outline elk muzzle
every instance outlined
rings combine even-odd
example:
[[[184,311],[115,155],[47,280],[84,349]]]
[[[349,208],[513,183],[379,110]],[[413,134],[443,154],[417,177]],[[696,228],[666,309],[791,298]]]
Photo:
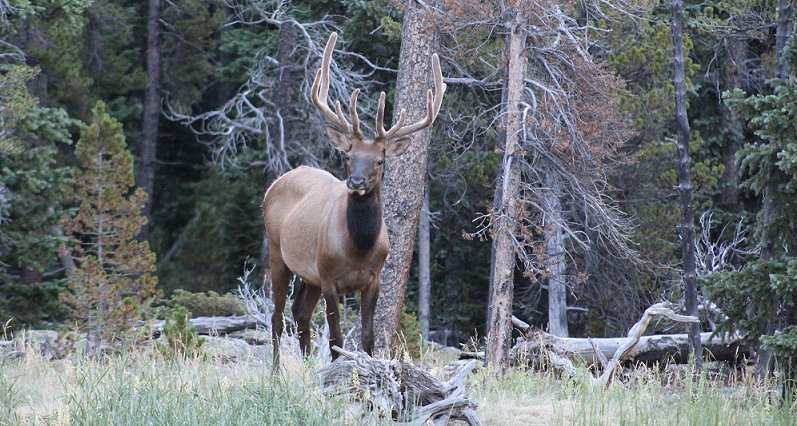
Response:
[[[347,181],[347,185],[350,194],[356,193],[361,196],[365,195],[366,189],[366,179],[362,176],[350,176]]]

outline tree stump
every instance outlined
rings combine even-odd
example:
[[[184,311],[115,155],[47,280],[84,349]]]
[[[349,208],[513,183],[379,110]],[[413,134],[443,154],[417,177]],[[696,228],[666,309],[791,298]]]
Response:
[[[478,364],[478,360],[473,360],[466,364],[447,382],[443,382],[417,366],[395,360],[378,359],[361,352],[352,352],[334,347],[341,355],[338,360],[323,368],[317,373],[322,385],[323,392],[327,394],[340,395],[348,394],[356,404],[364,404],[382,416],[389,416],[400,425],[414,425],[432,423],[436,425],[443,425],[454,419],[462,420],[473,426],[482,425],[475,413],[476,404],[466,396],[463,385],[466,377]]]

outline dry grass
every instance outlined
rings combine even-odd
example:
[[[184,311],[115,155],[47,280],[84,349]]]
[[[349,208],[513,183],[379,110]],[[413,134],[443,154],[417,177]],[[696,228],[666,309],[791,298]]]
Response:
[[[234,363],[199,359],[171,360],[149,353],[137,352],[99,362],[77,357],[65,360],[48,361],[32,353],[16,361],[0,361],[0,424],[95,425],[118,424],[226,424],[323,425],[388,423],[386,419],[353,417],[346,411],[347,401],[323,396],[313,374],[315,366],[287,356],[282,376],[272,377],[270,362],[252,358]],[[704,380],[695,385],[674,373],[661,373],[656,370],[638,370],[607,390],[592,390],[586,377],[570,381],[560,380],[555,373],[514,370],[502,378],[495,377],[489,369],[482,369],[470,377],[467,384],[470,396],[479,403],[478,414],[484,425],[796,425],[796,407],[783,405],[771,392],[771,387],[753,383],[748,377],[725,377],[733,382],[730,386],[719,380]],[[427,354],[423,362],[438,374],[443,371],[434,355]]]

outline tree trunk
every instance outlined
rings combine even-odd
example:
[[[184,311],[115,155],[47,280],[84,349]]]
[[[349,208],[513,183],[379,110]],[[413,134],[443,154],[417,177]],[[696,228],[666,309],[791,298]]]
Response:
[[[160,29],[159,24],[161,4],[161,0],[149,0],[148,4],[146,65],[147,83],[143,107],[142,142],[138,167],[138,186],[144,190],[149,196],[141,213],[149,220],[141,229],[137,237],[139,241],[147,240],[149,234],[153,196],[158,138],[159,121],[161,110],[160,86],[161,82],[161,50],[159,38]]]
[[[783,57],[783,53],[790,36],[793,24],[791,0],[780,0],[776,36],[776,51],[775,74],[778,79],[788,79],[790,72],[789,63]],[[767,183],[762,192],[761,225],[763,230],[760,255],[761,259],[767,261],[772,259],[776,256],[773,235],[776,231],[770,228],[770,224],[775,207],[775,202],[770,185]],[[760,347],[756,361],[756,377],[765,378],[772,371],[772,350]],[[764,335],[773,335],[777,328],[774,320],[766,320]],[[780,308],[777,316],[782,317]]]
[[[278,55],[280,77],[277,89],[277,105],[281,114],[290,128],[290,123],[294,122],[293,118],[297,108],[295,107],[297,90],[300,86],[300,79],[303,75],[302,68],[296,61],[296,51],[298,31],[293,22],[286,22],[280,26],[279,38]],[[293,139],[291,135],[291,129],[286,129],[286,137],[289,141]]]
[[[718,205],[727,211],[741,212],[739,193],[739,172],[736,158],[736,154],[744,142],[745,136],[745,122],[730,110],[725,103],[721,102],[719,106],[721,114],[722,126],[727,135],[724,140],[720,153],[724,167],[722,178],[722,185]],[[748,53],[746,41],[731,38],[728,42],[728,60],[729,64],[724,67],[721,73],[721,77],[723,81],[724,90],[731,90],[735,88],[741,88],[741,74],[740,65],[733,66],[730,64],[743,64],[747,59]]]
[[[503,176],[501,180],[502,204],[493,206],[493,249],[495,261],[493,267],[490,294],[491,301],[487,340],[487,362],[500,372],[504,371],[508,365],[511,333],[511,325],[515,260],[515,251],[514,236],[517,226],[521,180],[520,168],[523,154],[521,147],[521,119],[520,103],[523,97],[524,80],[527,70],[527,59],[525,53],[527,36],[523,25],[525,21],[523,11],[515,10],[513,18],[513,22],[509,23],[508,46],[508,59],[507,100],[504,111],[506,136],[502,159],[503,165]]]
[[[784,59],[783,54],[787,44],[790,38],[793,25],[793,19],[792,15],[793,9],[792,0],[779,0],[779,12],[776,33],[776,58],[775,73],[777,78],[786,79],[790,73],[790,65],[788,61]]]
[[[418,238],[418,257],[419,261],[418,270],[419,281],[418,298],[418,317],[420,324],[422,336],[424,340],[428,340],[430,316],[430,288],[431,284],[430,269],[430,228],[429,205],[429,191],[427,186],[424,197],[422,210],[420,220]]]
[[[493,199],[493,206],[498,206],[502,204],[503,196],[502,190],[503,186],[504,166],[503,162],[498,162],[497,167],[496,187]],[[502,89],[501,104],[506,106],[508,99],[508,83],[509,69],[505,66],[502,84]],[[488,300],[484,335],[488,334],[490,329],[492,310],[492,290],[488,294]],[[497,140],[502,141],[503,146],[497,146],[498,155],[503,159],[504,153],[504,149],[506,145],[506,127],[501,127],[498,132],[498,136]],[[495,262],[495,250],[491,250],[490,272],[489,281],[491,284],[494,280]]]
[[[547,221],[544,225],[545,245],[545,264],[548,275],[548,304],[549,332],[556,336],[565,337],[569,336],[567,320],[567,304],[566,300],[567,292],[564,236],[559,225],[562,219],[562,207],[560,202],[561,192],[560,183],[554,172],[550,171],[546,174],[544,183],[547,188],[545,204],[547,210],[546,215]]]
[[[284,126],[283,133],[286,145],[296,140],[296,133],[297,113],[299,109],[296,105],[297,99],[297,91],[300,86],[300,79],[302,75],[302,67],[298,65],[296,51],[298,32],[295,23],[287,21],[280,26],[277,59],[279,63],[279,80],[276,90],[276,100],[278,113],[283,119]],[[261,242],[260,263],[261,280],[266,294],[271,295],[269,260],[268,236],[264,226]],[[271,184],[278,176],[278,171],[267,169],[266,174],[266,183]],[[290,8],[291,0],[284,0],[283,7]]]
[[[692,189],[690,171],[689,136],[690,132],[686,107],[686,98],[681,0],[672,0],[672,28],[675,98],[677,133],[677,153],[678,187],[680,201],[681,215],[680,233],[682,253],[684,294],[687,315],[697,317],[696,265],[695,260],[695,238],[692,205]],[[700,323],[689,323],[688,329],[696,371],[700,371],[702,367],[700,328]]]
[[[410,148],[401,156],[391,159],[387,163],[383,185],[384,215],[390,242],[390,251],[381,276],[381,288],[374,319],[376,335],[375,349],[377,354],[387,356],[392,348],[403,308],[407,285],[411,268],[419,216],[422,207],[427,165],[428,147],[432,130],[428,128],[411,135]],[[397,118],[401,109],[406,109],[406,122],[418,122],[426,113],[426,93],[433,85],[431,66],[431,57],[439,43],[433,23],[424,19],[424,11],[411,1],[406,5],[402,27],[402,41],[393,118]]]

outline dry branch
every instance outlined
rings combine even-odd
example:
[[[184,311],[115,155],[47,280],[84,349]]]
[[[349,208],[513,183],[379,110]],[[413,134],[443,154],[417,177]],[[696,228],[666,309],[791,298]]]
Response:
[[[335,347],[342,357],[317,372],[322,385],[323,392],[329,394],[348,394],[360,404],[365,404],[381,415],[391,417],[400,424],[445,424],[452,419],[462,420],[471,425],[481,425],[475,413],[476,404],[465,395],[463,384],[466,377],[480,362],[473,360],[464,365],[448,382],[443,382],[418,367],[395,360],[378,359],[361,352],[351,352]]]

